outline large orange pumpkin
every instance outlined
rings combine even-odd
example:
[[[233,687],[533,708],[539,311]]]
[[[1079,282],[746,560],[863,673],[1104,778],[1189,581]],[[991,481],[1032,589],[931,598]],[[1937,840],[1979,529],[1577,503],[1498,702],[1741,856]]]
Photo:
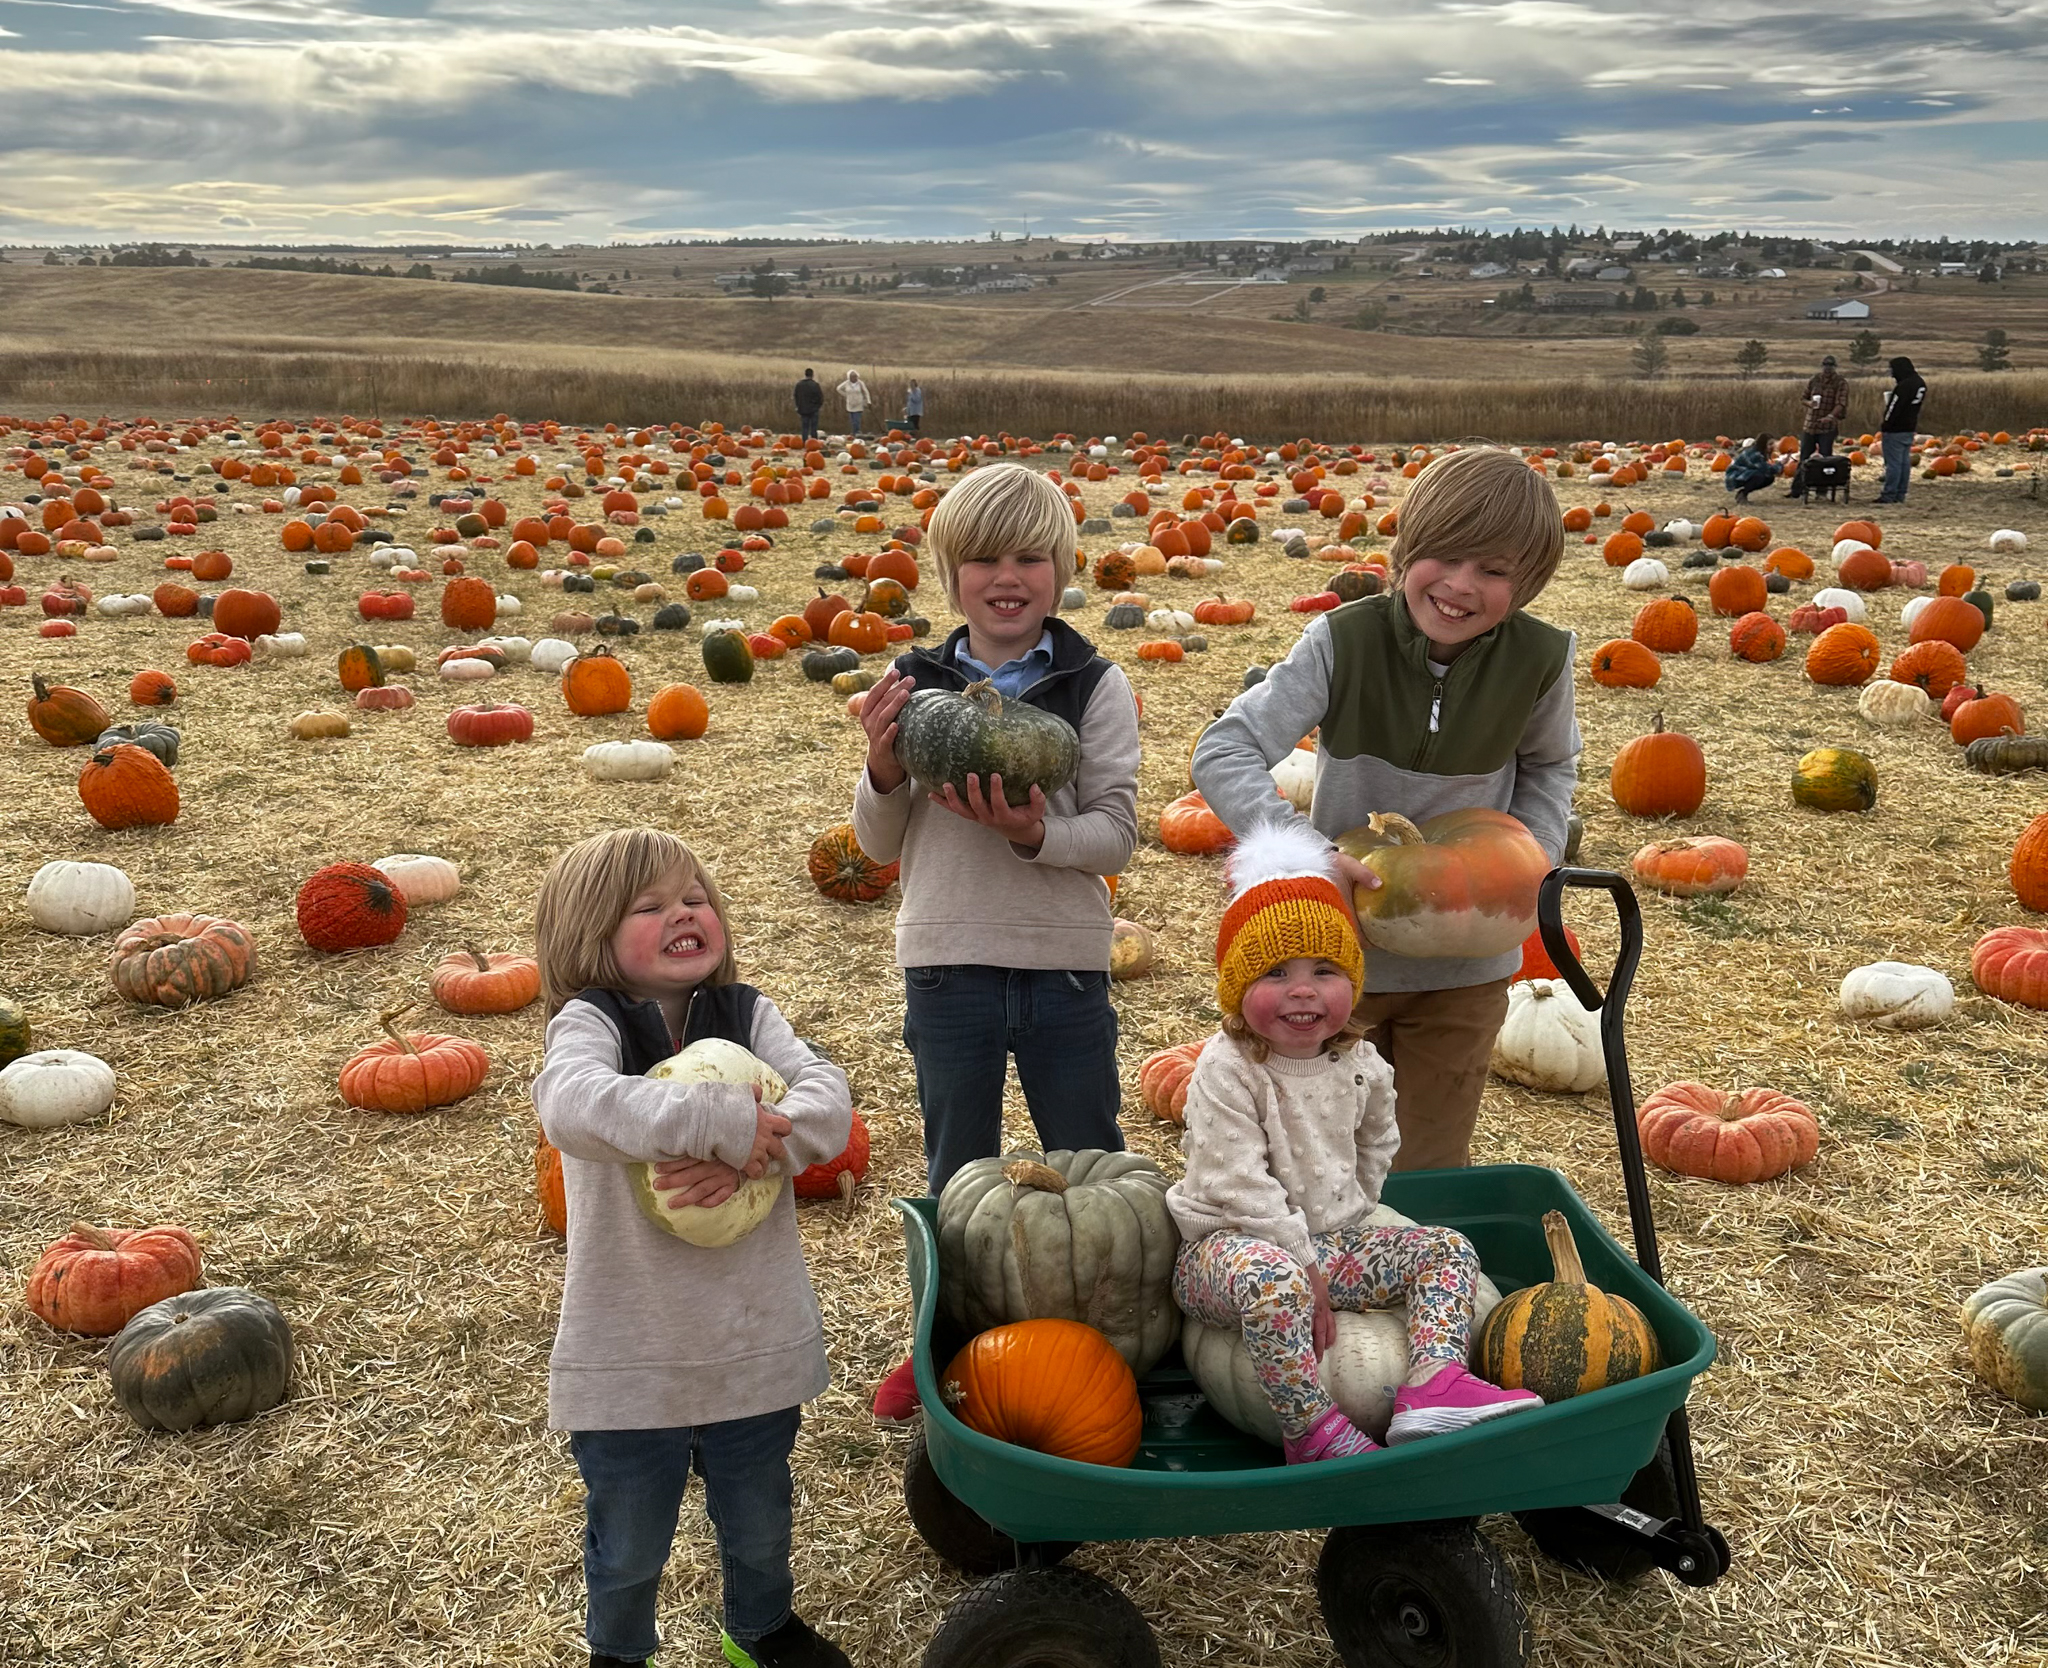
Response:
[[[1715,834],[1652,842],[1639,849],[1631,863],[1635,878],[1667,894],[1682,897],[1724,894],[1736,890],[1747,875],[1748,852],[1739,842]]]
[[[1653,817],[1672,815],[1688,816],[1698,810],[1705,797],[1706,767],[1702,750],[1694,739],[1666,729],[1661,711],[1654,716],[1652,733],[1629,741],[1618,751],[1610,770],[1610,791],[1618,807],[1635,816]]]
[[[1738,617],[1762,610],[1766,605],[1768,593],[1763,572],[1746,564],[1732,564],[1718,569],[1709,580],[1709,600],[1715,612],[1727,617]]]
[[[1916,615],[1909,631],[1909,643],[1916,644],[1937,640],[1952,644],[1959,653],[1967,655],[1979,643],[1985,628],[1984,616],[1974,605],[1959,597],[1938,596],[1929,600]]]
[[[1632,638],[1623,638],[1604,643],[1594,651],[1589,673],[1598,685],[1613,688],[1652,688],[1661,679],[1661,663],[1648,647]]]
[[[1698,624],[1695,610],[1685,598],[1673,596],[1645,604],[1635,615],[1630,636],[1648,648],[1659,653],[1680,653],[1690,651],[1697,639]]]
[[[180,1226],[159,1225],[136,1230],[101,1229],[80,1222],[45,1251],[30,1274],[26,1294],[27,1306],[51,1327],[90,1336],[110,1336],[119,1332],[134,1315],[156,1302],[194,1289],[200,1282],[202,1257],[193,1236]]]
[[[981,1333],[955,1356],[941,1378],[941,1394],[956,1419],[994,1439],[1081,1463],[1125,1467],[1136,1457],[1142,1430],[1142,1411],[1132,1370],[1103,1333],[1077,1320],[1035,1319],[1000,1326]]]
[[[1881,658],[1881,647],[1877,638],[1864,626],[1850,621],[1830,626],[1816,637],[1806,656],[1805,669],[1808,678],[1816,684],[1830,686],[1861,686],[1876,672]]]
[[[1197,790],[1183,795],[1170,803],[1161,813],[1159,825],[1161,843],[1168,850],[1179,854],[1206,855],[1221,851],[1234,843],[1235,837],[1224,823],[1208,806],[1204,797]]]
[[[1817,1152],[1819,1131],[1814,1114],[1803,1104],[1773,1089],[1749,1089],[1730,1094],[1697,1082],[1681,1080],[1656,1091],[1639,1109],[1637,1122],[1645,1158],[1677,1174],[1737,1184],[1771,1180],[1813,1160]]]

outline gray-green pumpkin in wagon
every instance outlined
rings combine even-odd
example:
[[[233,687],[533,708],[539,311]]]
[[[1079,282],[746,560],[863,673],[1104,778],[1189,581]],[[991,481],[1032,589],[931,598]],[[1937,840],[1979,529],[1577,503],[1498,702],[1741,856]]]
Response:
[[[1961,1318],[1972,1368],[1987,1385],[2021,1405],[2036,1410],[2048,1409],[2048,1268],[2036,1267],[2015,1272],[1980,1288],[1962,1306]]]
[[[1019,700],[1006,701],[986,679],[961,692],[925,688],[912,695],[899,714],[896,756],[911,776],[932,791],[951,784],[964,800],[969,773],[978,776],[985,792],[992,776],[1001,775],[1005,800],[1013,806],[1027,804],[1034,785],[1049,799],[1073,780],[1079,765],[1079,741],[1074,729],[1058,716]]]

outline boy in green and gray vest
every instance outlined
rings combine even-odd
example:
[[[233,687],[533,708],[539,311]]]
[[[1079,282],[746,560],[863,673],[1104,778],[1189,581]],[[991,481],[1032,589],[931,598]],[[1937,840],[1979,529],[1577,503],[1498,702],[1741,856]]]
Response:
[[[1269,769],[1318,727],[1315,790],[1308,822],[1332,840],[1382,811],[1418,821],[1470,805],[1504,810],[1523,822],[1554,863],[1561,861],[1581,742],[1573,707],[1574,636],[1523,612],[1553,576],[1563,551],[1562,515],[1546,478],[1507,452],[1479,447],[1448,454],[1427,466],[1400,512],[1391,590],[1316,617],[1289,654],[1209,728],[1195,751],[1193,779],[1212,809],[1233,831],[1296,814],[1275,796]],[[1417,958],[1369,950],[1359,1016],[1395,1075],[1400,1143],[1395,1170],[1465,1165],[1494,1045],[1520,949],[1492,958]],[[1340,853],[1333,860],[1354,885],[1377,886],[1372,871]]]

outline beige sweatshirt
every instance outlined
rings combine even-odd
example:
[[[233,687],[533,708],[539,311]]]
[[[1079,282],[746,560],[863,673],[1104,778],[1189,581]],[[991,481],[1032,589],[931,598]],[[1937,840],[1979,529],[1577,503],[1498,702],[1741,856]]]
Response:
[[[863,767],[856,790],[853,823],[862,850],[879,864],[900,859],[897,961],[899,966],[966,965],[1081,971],[1107,971],[1113,918],[1105,876],[1120,873],[1136,849],[1136,785],[1140,745],[1134,696],[1122,668],[1111,667],[1090,695],[1079,730],[1080,762],[1075,780],[1049,799],[1043,843],[1035,853],[930,802],[927,789],[909,779],[893,793],[882,794]]]
[[[733,1084],[679,1084],[620,1073],[620,1039],[609,1018],[587,1002],[570,1000],[547,1026],[545,1063],[531,1090],[546,1136],[562,1153],[568,1224],[568,1255],[560,1321],[550,1364],[550,1428],[580,1430],[668,1428],[741,1418],[786,1408],[820,1395],[829,1384],[821,1318],[803,1260],[792,1189],[785,1187],[766,1219],[742,1240],[723,1248],[696,1247],[657,1228],[636,1206],[627,1167],[636,1162],[707,1156],[742,1166],[751,1152],[757,1119],[751,1089]],[[813,1056],[765,995],[755,1009],[750,1050],[784,1078],[790,1091],[777,1108],[793,1125],[780,1169],[790,1174],[843,1152],[851,1126],[851,1101],[845,1073]]]
[[[1305,1269],[1314,1265],[1310,1236],[1352,1223],[1374,1210],[1398,1146],[1393,1072],[1369,1042],[1357,1042],[1333,1061],[1327,1053],[1305,1062],[1271,1054],[1262,1064],[1242,1045],[1219,1031],[1206,1044],[1188,1084],[1182,1145],[1186,1174],[1167,1192],[1167,1203],[1186,1242],[1226,1230],[1266,1240],[1286,1251]]]

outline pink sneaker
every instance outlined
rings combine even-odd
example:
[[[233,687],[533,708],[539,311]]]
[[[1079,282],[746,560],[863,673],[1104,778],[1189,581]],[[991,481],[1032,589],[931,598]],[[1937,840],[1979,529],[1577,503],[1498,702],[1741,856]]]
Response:
[[[1467,1426],[1544,1405],[1541,1397],[1528,1390],[1498,1388],[1474,1376],[1463,1367],[1451,1363],[1420,1387],[1404,1386],[1397,1393],[1387,1439],[1389,1446],[1462,1429]]]
[[[1291,1465],[1345,1457],[1379,1451],[1381,1445],[1353,1424],[1339,1408],[1332,1406],[1302,1438],[1284,1438],[1283,1446],[1286,1463]]]
[[[883,1379],[875,1394],[872,1406],[873,1415],[878,1421],[895,1424],[910,1422],[918,1417],[922,1410],[915,1383],[913,1363],[907,1359]]]

